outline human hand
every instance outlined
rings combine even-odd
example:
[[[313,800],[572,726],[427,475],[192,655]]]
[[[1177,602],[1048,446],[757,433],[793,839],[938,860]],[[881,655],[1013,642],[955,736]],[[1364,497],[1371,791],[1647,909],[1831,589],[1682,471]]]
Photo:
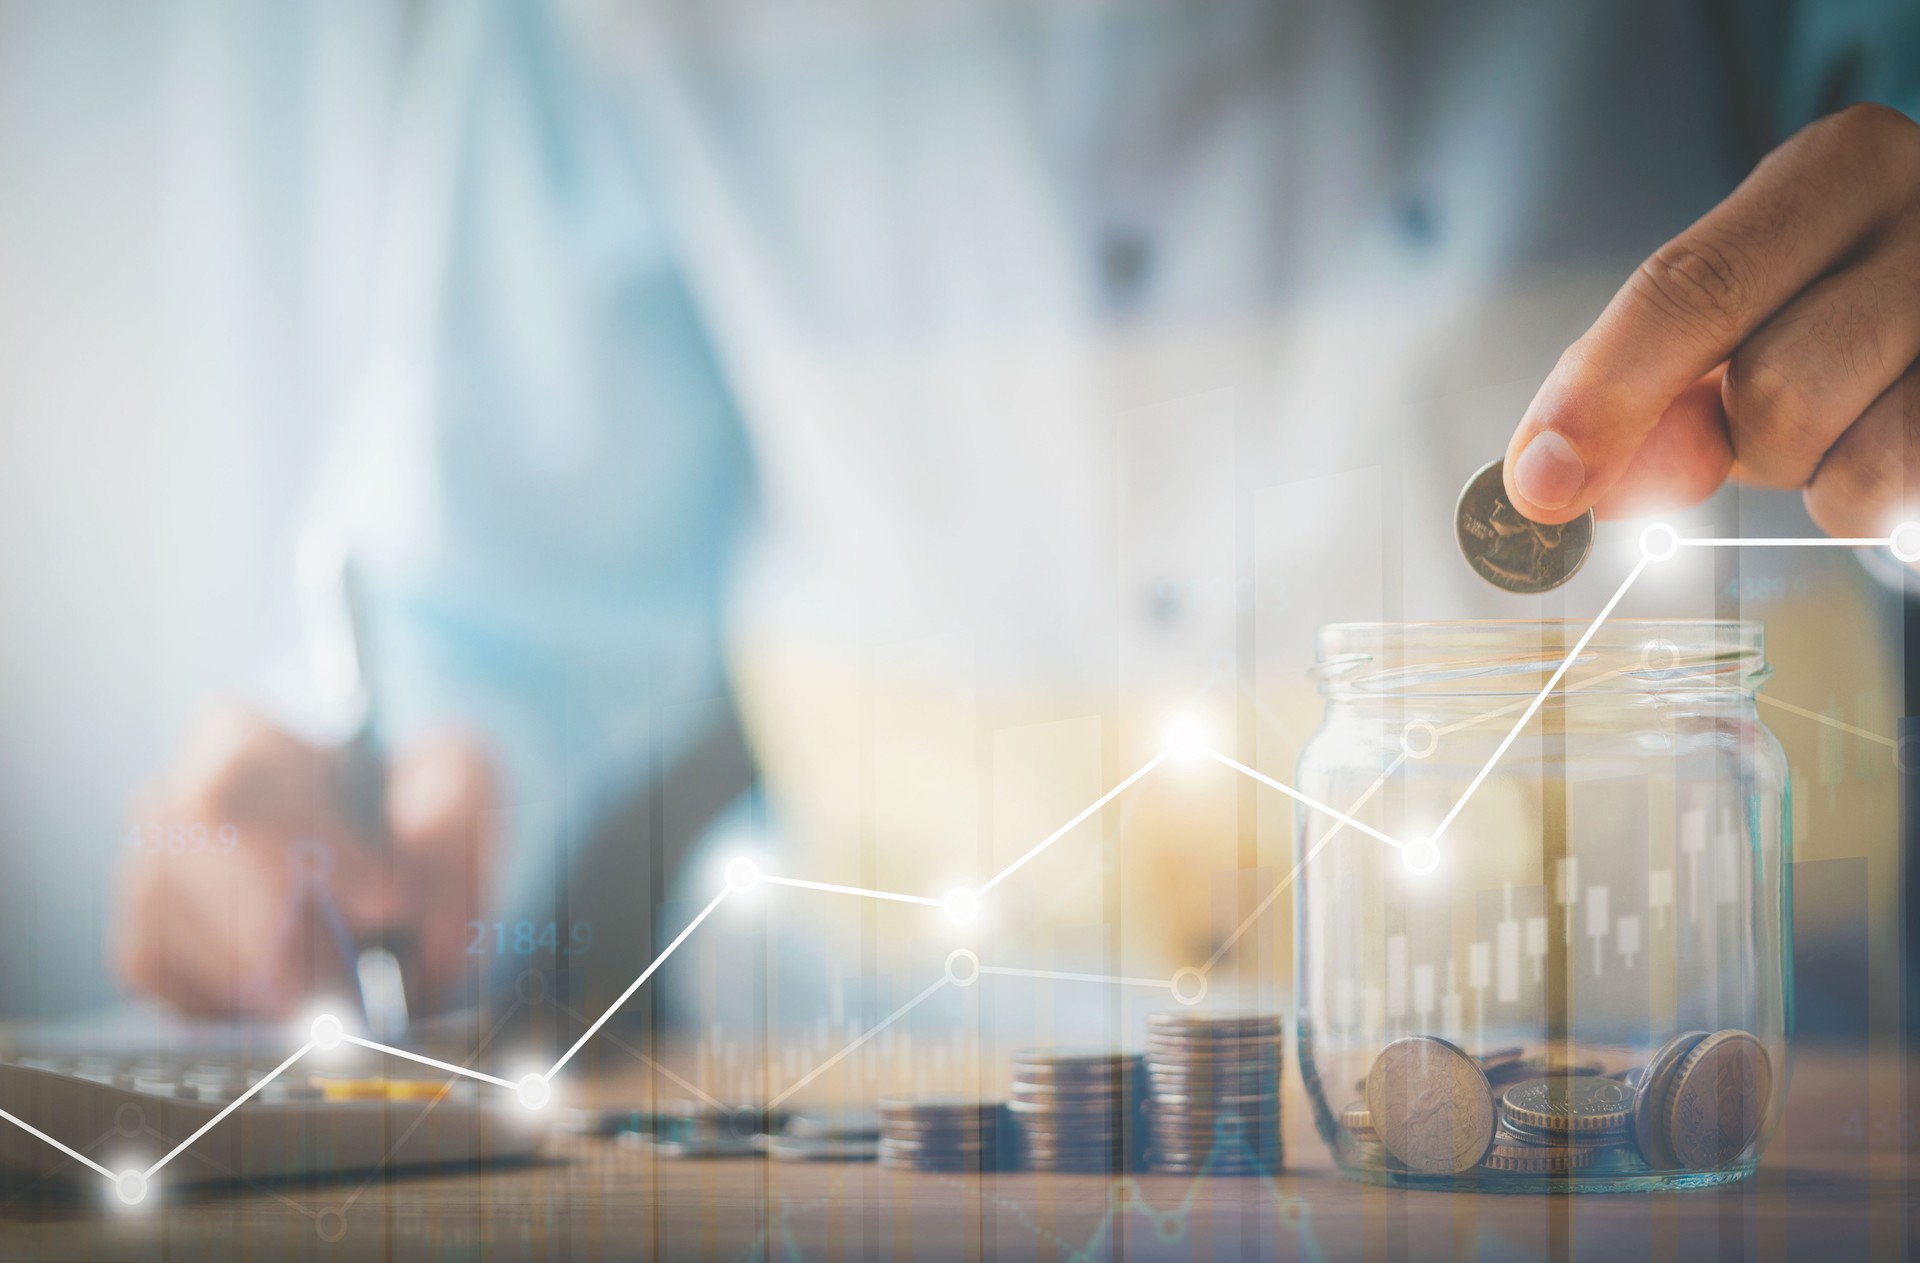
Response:
[[[353,942],[368,943],[398,929],[411,939],[406,965],[410,1005],[418,1013],[443,994],[463,963],[468,926],[485,904],[492,859],[496,793],[490,763],[471,740],[455,733],[421,742],[396,758],[388,772],[386,814],[391,844],[379,849],[354,831],[337,804],[331,751],[306,744],[249,711],[229,708],[196,727],[174,768],[142,798],[120,880],[112,950],[120,976],[134,990],[152,994],[195,1016],[285,1017],[308,996],[351,991],[350,967],[313,886],[323,881]]]
[[[1729,197],[1640,266],[1588,331],[1564,353],[1530,406],[1506,449],[1505,486],[1515,506],[1533,520],[1560,524],[1592,508],[1605,518],[1695,504],[1731,477],[1767,487],[1801,489],[1812,520],[1832,536],[1883,537],[1912,504],[1904,488],[1920,471],[1920,450],[1908,440],[1920,414],[1920,125],[1883,106],[1857,106],[1813,123],[1771,153]]]

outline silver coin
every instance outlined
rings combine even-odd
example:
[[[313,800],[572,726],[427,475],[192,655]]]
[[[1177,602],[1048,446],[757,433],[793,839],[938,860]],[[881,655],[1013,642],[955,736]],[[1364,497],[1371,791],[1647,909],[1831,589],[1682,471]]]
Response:
[[[1478,470],[1463,488],[1456,506],[1456,536],[1460,551],[1477,574],[1500,589],[1519,594],[1541,593],[1565,583],[1578,571],[1592,549],[1595,519],[1591,510],[1562,525],[1543,525],[1526,518],[1513,506],[1504,489],[1502,474],[1503,461],[1497,460]]]

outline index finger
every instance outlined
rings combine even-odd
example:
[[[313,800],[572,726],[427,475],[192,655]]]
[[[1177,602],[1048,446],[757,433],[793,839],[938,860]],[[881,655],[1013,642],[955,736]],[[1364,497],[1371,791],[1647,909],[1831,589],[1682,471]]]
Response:
[[[1895,131],[1909,126],[1902,116],[1880,107],[1858,107],[1812,124],[1766,157],[1729,197],[1640,265],[1588,331],[1562,355],[1509,442],[1505,486],[1516,507],[1535,521],[1562,523],[1588,510],[1614,486],[1655,424],[1685,389],[1719,364],[1765,319],[1832,266],[1897,206],[1902,180],[1888,178],[1887,163],[1903,160]]]

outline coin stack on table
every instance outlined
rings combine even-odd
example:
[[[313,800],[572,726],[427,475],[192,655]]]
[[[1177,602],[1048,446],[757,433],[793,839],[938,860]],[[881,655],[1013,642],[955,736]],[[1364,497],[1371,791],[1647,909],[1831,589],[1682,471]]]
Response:
[[[1277,1015],[1212,1016],[1175,1012],[1150,1016],[1146,1060],[1148,1078],[1147,1127],[1151,1167],[1160,1171],[1227,1175],[1270,1172],[1280,1169],[1283,1157],[1280,1132],[1280,1083],[1282,1063],[1282,1021]]]
[[[957,1098],[890,1098],[879,1102],[878,1162],[885,1167],[945,1172],[995,1170],[1001,1166],[1005,1108],[1001,1103]]]
[[[1015,1055],[1008,1108],[1018,1133],[1020,1158],[1031,1169],[1060,1172],[1116,1172],[1134,1166],[1140,1094],[1140,1057],[1135,1054],[1097,1050],[1027,1049]]]

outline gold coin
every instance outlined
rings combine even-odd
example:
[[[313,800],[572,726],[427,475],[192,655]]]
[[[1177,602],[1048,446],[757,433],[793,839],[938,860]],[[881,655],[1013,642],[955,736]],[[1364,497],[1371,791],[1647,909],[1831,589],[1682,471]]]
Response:
[[[1456,536],[1461,552],[1478,575],[1506,591],[1523,594],[1541,593],[1563,584],[1576,573],[1592,549],[1595,515],[1590,511],[1562,525],[1545,525],[1529,520],[1513,506],[1504,489],[1501,459],[1480,469],[1465,485],[1456,504]]]
[[[1453,1175],[1473,1168],[1486,1154],[1494,1135],[1495,1111],[1491,1090],[1477,1062],[1457,1046],[1437,1037],[1420,1036],[1401,1039],[1384,1048],[1371,1067],[1366,1082],[1366,1103],[1376,1132],[1390,1153],[1413,1171]]]
[[[1493,1170],[1533,1174],[1558,1174],[1576,1171],[1594,1164],[1607,1150],[1603,1147],[1540,1146],[1516,1141],[1503,1134],[1491,1147],[1482,1165]]]
[[[1502,1098],[1503,1115],[1513,1124],[1546,1131],[1623,1131],[1628,1127],[1635,1091],[1619,1081],[1597,1076],[1565,1078],[1541,1078],[1524,1081],[1507,1089]]]
[[[1709,1033],[1702,1031],[1687,1031],[1676,1035],[1655,1052],[1640,1076],[1632,1114],[1632,1128],[1638,1150],[1648,1165],[1656,1170],[1673,1169],[1677,1164],[1666,1141],[1666,1104],[1676,1071],[1683,1060]]]
[[[1712,1170],[1724,1166],[1745,1151],[1759,1133],[1771,1093],[1771,1063],[1766,1050],[1756,1037],[1744,1031],[1726,1030],[1706,1037],[1686,1055],[1675,1074],[1665,1112],[1667,1124],[1666,1140],[1678,1165],[1691,1170]]]

